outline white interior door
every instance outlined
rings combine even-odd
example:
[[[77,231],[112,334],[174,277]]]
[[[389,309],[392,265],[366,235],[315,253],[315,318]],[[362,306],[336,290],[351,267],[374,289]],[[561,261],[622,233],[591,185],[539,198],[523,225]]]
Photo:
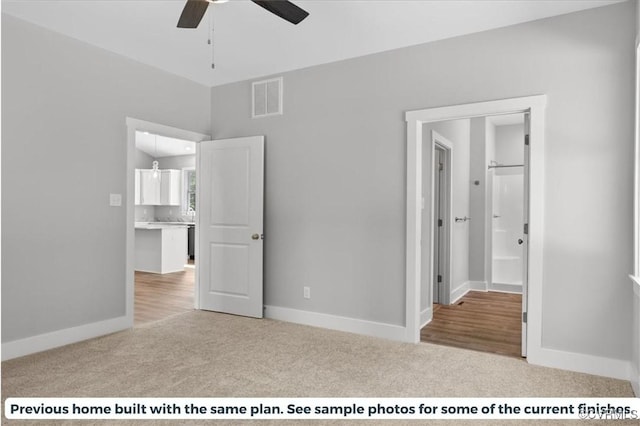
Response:
[[[198,168],[197,197],[198,212],[196,231],[199,250],[197,266],[200,309],[215,311],[259,318],[263,317],[263,216],[264,182],[264,136],[258,136],[200,142],[197,155]]]

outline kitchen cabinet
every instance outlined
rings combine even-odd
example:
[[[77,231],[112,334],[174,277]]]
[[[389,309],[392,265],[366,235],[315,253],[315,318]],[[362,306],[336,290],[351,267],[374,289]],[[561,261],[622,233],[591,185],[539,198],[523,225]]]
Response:
[[[139,182],[140,184],[140,205],[160,205],[160,193],[161,195],[160,180],[161,174],[157,172],[155,177],[153,170],[141,169]]]
[[[141,271],[162,274],[183,271],[187,256],[187,226],[179,225],[151,224],[136,224],[135,233],[135,271]]]
[[[156,205],[179,206],[181,203],[181,171],[172,169],[158,170],[155,177],[152,169],[135,169],[135,205]]]
[[[180,170],[167,169],[165,170],[161,170],[160,188],[160,205],[164,205],[179,206],[181,203],[181,174]]]

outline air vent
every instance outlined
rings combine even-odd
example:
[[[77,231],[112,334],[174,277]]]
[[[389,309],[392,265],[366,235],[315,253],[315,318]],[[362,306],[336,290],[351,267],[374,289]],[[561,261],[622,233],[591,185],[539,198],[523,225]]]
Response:
[[[282,102],[283,84],[282,76],[278,78],[254,82],[252,84],[252,117],[255,118],[282,114]]]

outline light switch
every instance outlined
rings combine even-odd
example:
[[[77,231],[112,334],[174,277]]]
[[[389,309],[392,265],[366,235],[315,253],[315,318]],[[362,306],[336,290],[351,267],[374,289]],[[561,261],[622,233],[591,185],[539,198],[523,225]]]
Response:
[[[122,198],[121,194],[112,194],[114,193],[110,194],[110,206],[121,206],[122,204]]]

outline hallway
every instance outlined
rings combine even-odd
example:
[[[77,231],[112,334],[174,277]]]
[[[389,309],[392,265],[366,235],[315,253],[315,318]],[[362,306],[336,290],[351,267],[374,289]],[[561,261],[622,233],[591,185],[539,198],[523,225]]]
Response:
[[[520,294],[493,292],[470,291],[453,305],[442,305],[434,304],[433,320],[421,330],[421,342],[425,342],[492,353],[514,357],[521,357],[521,326],[522,298]]]

